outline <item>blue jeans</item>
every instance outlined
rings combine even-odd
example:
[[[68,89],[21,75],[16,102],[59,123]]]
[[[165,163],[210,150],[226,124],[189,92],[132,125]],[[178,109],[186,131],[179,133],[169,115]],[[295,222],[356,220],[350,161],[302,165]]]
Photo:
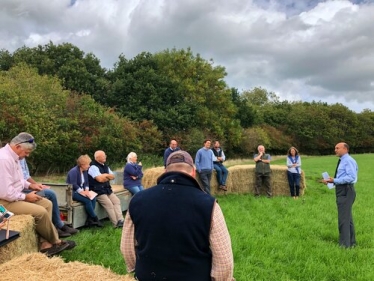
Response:
[[[73,200],[81,202],[84,204],[86,212],[87,213],[89,217],[94,218],[97,216],[94,210],[96,205],[96,197],[93,199],[92,200],[87,197],[83,196],[77,192],[74,191],[73,194]]]
[[[140,186],[126,187],[124,188],[126,189],[133,195],[145,189],[144,188],[142,185],[138,185]]]
[[[292,173],[288,171],[287,172],[288,179],[290,191],[292,197],[297,196],[299,196],[300,185],[300,181],[301,177],[299,173]]]
[[[60,216],[60,212],[58,203],[56,195],[54,191],[50,189],[43,189],[44,193],[46,198],[52,202],[52,221],[56,228],[60,228],[64,226],[64,224],[61,220]],[[33,190],[28,189],[24,189],[22,192],[27,194],[28,193],[32,192]]]
[[[227,175],[228,177],[228,171],[226,167],[222,164],[214,164],[214,168],[216,171],[218,184],[221,185],[226,185]]]
[[[64,223],[61,221],[60,216],[60,212],[58,203],[55,192],[53,190],[49,189],[44,189],[45,197],[52,202],[52,221],[56,228],[60,228],[64,226]]]

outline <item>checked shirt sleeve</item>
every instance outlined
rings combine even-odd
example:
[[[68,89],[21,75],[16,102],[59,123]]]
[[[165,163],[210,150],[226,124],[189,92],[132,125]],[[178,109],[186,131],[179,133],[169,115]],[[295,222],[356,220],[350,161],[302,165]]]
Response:
[[[120,249],[124,258],[126,264],[127,270],[127,272],[134,272],[135,270],[136,257],[135,252],[135,228],[130,216],[129,211],[128,209],[126,215],[122,233]]]
[[[211,275],[212,281],[236,281],[233,277],[233,273],[234,265],[233,256],[230,237],[225,221],[222,211],[219,205],[215,203],[213,210],[211,231],[210,236],[210,242],[212,254],[212,266]]]

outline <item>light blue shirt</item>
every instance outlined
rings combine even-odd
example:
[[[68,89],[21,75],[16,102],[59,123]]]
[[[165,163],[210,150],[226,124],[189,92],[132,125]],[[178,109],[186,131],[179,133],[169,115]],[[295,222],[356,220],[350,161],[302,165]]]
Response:
[[[98,167],[94,165],[90,166],[90,167],[88,171],[88,174],[93,178],[97,177],[97,176],[101,175],[101,173]],[[108,168],[109,174],[113,174],[113,173],[109,167]]]
[[[353,184],[357,182],[358,174],[358,166],[355,160],[347,153],[340,157],[341,161],[338,167],[336,178],[334,178],[334,183],[335,185],[348,184]]]
[[[24,158],[19,161],[19,162],[21,166],[23,174],[24,179],[26,180],[30,178],[31,177],[30,175],[28,166],[25,158]]]

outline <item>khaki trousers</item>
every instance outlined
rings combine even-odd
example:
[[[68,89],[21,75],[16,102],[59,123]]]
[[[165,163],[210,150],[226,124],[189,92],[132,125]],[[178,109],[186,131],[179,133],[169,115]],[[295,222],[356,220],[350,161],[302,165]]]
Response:
[[[119,220],[124,220],[124,218],[122,212],[120,200],[113,192],[109,195],[104,194],[97,196],[97,202],[99,202],[104,208],[108,214],[108,216],[113,225],[116,226]]]
[[[23,201],[17,201],[11,202],[0,199],[0,204],[4,205],[5,208],[12,212],[16,215],[31,215],[35,218],[36,231],[40,238],[40,242],[46,241],[52,244],[58,243],[59,239],[58,233],[52,222],[52,204],[50,200],[44,198],[34,203]]]

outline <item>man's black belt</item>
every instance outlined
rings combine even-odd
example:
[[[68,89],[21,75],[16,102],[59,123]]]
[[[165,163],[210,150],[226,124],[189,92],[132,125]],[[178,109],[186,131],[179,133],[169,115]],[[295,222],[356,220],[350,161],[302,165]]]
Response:
[[[340,185],[335,185],[335,187],[352,187],[355,185],[353,184],[338,184]]]

